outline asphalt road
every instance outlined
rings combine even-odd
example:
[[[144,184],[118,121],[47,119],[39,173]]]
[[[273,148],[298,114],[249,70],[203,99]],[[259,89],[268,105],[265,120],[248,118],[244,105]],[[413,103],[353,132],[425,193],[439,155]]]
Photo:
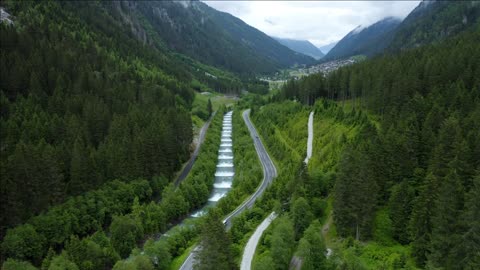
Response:
[[[187,176],[191,170],[195,161],[197,157],[201,146],[204,141],[206,133],[211,122],[216,113],[216,111],[214,111],[208,120],[203,126],[200,131],[198,141],[195,149],[187,164],[186,165],[175,181],[175,185],[178,186]]]
[[[244,249],[244,253],[243,254],[241,263],[240,270],[249,270],[251,269],[251,265],[255,252],[256,248],[261,237],[263,233],[277,216],[273,211],[256,229],[254,233],[249,239]]]
[[[270,183],[272,182],[273,178],[277,176],[277,171],[262,142],[255,128],[251,122],[249,115],[250,109],[244,111],[242,115],[245,122],[252,138],[253,139],[255,148],[261,162],[263,169],[263,174],[264,176],[262,182],[255,192],[243,203],[228,215],[223,221],[228,230],[229,226],[230,227],[232,219],[246,209],[252,207],[256,199],[261,196]],[[192,270],[195,263],[195,251],[199,249],[199,246],[195,247],[193,252],[191,252],[185,261],[180,268],[180,270]]]

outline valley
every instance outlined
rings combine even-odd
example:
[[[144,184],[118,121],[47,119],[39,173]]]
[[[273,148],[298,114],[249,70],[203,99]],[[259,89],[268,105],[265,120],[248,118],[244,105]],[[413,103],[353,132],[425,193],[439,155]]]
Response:
[[[0,258],[1,270],[97,270],[191,270],[231,269],[276,270],[296,269],[313,270],[414,269],[471,270],[480,268],[480,81],[480,5],[475,1],[420,1],[416,4],[404,2],[250,2],[168,1],[69,1],[21,2],[9,0],[0,3]]]

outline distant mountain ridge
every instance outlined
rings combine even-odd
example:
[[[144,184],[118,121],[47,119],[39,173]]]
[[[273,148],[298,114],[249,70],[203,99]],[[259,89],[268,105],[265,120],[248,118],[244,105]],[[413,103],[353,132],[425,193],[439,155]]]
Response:
[[[390,53],[427,44],[438,42],[448,37],[453,36],[461,32],[475,27],[480,31],[480,1],[446,1],[424,0],[402,21],[395,18],[386,18],[368,27],[364,27],[358,26],[350,32],[341,40],[337,44],[321,61],[325,61],[349,57],[355,55],[362,54],[369,57],[386,52]]]
[[[187,55],[204,63],[239,73],[266,73],[298,64],[309,64],[314,62],[313,58],[296,52],[282,45],[262,32],[250,26],[241,20],[227,13],[218,11],[199,1],[183,1],[179,2],[167,1],[124,1],[120,2],[105,2],[104,5],[111,7],[112,15],[124,21],[126,27],[130,27],[135,35],[146,43],[155,46],[165,46],[179,53]]]
[[[324,54],[328,54],[328,52],[339,42],[337,41],[330,43],[329,44],[318,47]]]
[[[386,34],[390,33],[392,31],[401,23],[400,19],[392,17],[387,17],[367,27],[358,26],[350,32],[336,44],[322,60],[333,60],[352,56],[360,54],[370,56],[374,55],[384,50],[389,45],[389,40],[384,38]]]
[[[325,55],[322,51],[310,42],[307,40],[301,40],[282,38],[274,37],[272,37],[283,45],[289,48],[294,51],[310,56],[317,60],[321,58]]]

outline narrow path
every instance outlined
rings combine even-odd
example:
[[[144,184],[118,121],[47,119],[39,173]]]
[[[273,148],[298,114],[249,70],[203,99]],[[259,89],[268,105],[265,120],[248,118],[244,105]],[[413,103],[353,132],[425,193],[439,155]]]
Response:
[[[308,130],[307,149],[307,155],[304,161],[307,165],[309,160],[312,156],[313,148],[313,123],[314,111],[313,111],[311,112],[310,113],[308,123]]]
[[[263,172],[264,176],[262,182],[255,192],[243,203],[228,215],[223,221],[227,229],[231,226],[231,220],[242,212],[246,209],[252,207],[255,201],[265,190],[272,181],[277,175],[277,171],[262,142],[260,139],[258,134],[249,117],[250,109],[244,111],[242,115],[245,123],[250,132],[251,137],[252,137],[257,154],[261,162],[263,168]],[[195,253],[199,248],[199,246],[196,246],[186,259],[180,268],[180,270],[192,270],[195,263]]]
[[[256,248],[261,237],[263,233],[277,216],[276,212],[272,212],[256,229],[254,233],[249,239],[245,247],[242,259],[241,264],[240,270],[250,270]]]
[[[185,179],[191,170],[197,157],[199,153],[200,148],[205,139],[206,133],[211,122],[216,113],[216,111],[212,113],[212,114],[206,123],[204,124],[199,133],[198,141],[195,149],[187,164],[185,166],[175,181],[175,186],[179,186],[181,182]]]

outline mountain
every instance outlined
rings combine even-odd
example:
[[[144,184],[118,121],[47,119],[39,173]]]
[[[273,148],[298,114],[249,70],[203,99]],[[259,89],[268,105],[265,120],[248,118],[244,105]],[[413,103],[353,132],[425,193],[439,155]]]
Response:
[[[350,32],[336,44],[322,60],[331,60],[343,58],[361,54],[364,55],[371,56],[383,51],[389,44],[389,39],[385,37],[399,25],[401,21],[399,18],[387,17],[367,27],[358,26]]]
[[[112,16],[124,22],[125,27],[128,27],[137,38],[147,44],[157,47],[165,46],[170,49],[188,56],[207,64],[241,73],[266,73],[297,64],[305,64],[314,63],[314,58],[295,52],[284,46],[262,32],[250,26],[241,20],[227,13],[218,11],[199,1],[123,1],[121,2],[105,2],[101,3],[108,9]]]
[[[325,54],[326,54],[339,42],[337,41],[330,43],[326,45],[324,45],[320,47],[317,47]]]
[[[307,40],[300,40],[281,38],[274,37],[277,41],[294,51],[310,56],[316,59],[317,60],[323,57],[325,55],[322,51]]]
[[[389,47],[392,51],[416,47],[423,45],[440,41],[447,37],[455,35],[475,25],[478,27],[480,15],[480,1],[426,1],[424,0],[407,16],[397,29]]]

